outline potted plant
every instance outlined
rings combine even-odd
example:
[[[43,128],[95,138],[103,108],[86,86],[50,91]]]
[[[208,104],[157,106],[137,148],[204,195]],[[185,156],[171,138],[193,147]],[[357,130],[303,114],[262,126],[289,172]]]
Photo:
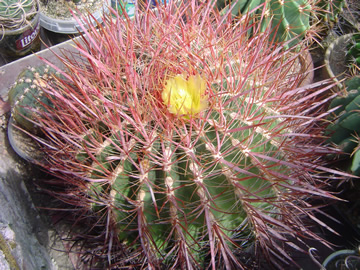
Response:
[[[355,176],[340,185],[335,185],[334,190],[343,201],[331,206],[339,216],[339,220],[344,224],[343,233],[340,234],[344,241],[341,249],[329,255],[322,265],[327,269],[359,269],[359,249],[352,249],[358,244],[358,238],[360,231],[360,217],[359,208],[360,202],[359,197],[360,187],[359,183],[360,169],[360,84],[359,63],[360,65],[360,37],[359,33],[351,33],[338,37],[335,41],[331,43],[326,52],[325,59],[326,68],[329,75],[336,83],[337,88],[341,90],[338,97],[332,100],[329,107],[332,112],[329,118],[331,122],[327,130],[328,142],[341,150],[340,155],[337,155],[333,167],[341,168]]]
[[[108,266],[101,268],[178,269],[204,268],[221,269],[255,268],[262,260],[252,265],[249,259],[259,252],[278,268],[293,261],[287,252],[288,248],[303,249],[288,239],[303,236],[322,241],[303,221],[302,217],[317,220],[313,213],[317,210],[309,198],[334,199],[333,195],[322,188],[327,185],[324,174],[332,174],[340,178],[347,174],[327,168],[321,157],[338,151],[325,145],[323,132],[327,122],[321,118],[328,113],[323,109],[329,99],[325,92],[331,87],[321,83],[302,85],[308,73],[297,67],[297,60],[306,46],[298,43],[298,51],[287,48],[285,43],[272,43],[270,29],[256,32],[249,38],[248,31],[254,26],[247,17],[240,18],[241,23],[214,10],[211,2],[186,1],[159,7],[156,14],[149,8],[133,19],[104,17],[104,26],[97,32],[91,30],[82,43],[76,41],[76,51],[59,58],[64,65],[60,68],[47,61],[60,75],[45,76],[45,70],[34,69],[35,87],[25,87],[26,91],[13,88],[10,93],[13,110],[30,124],[19,127],[39,143],[43,156],[34,161],[54,177],[46,185],[48,192],[70,205],[77,223],[84,221],[87,227],[81,232],[92,246],[85,254],[102,259]]]
[[[0,2],[0,53],[6,57],[14,59],[25,55],[40,49],[40,45],[39,34],[40,30],[39,19],[39,4],[38,0],[4,0]]]
[[[360,117],[359,111],[360,107],[360,68],[360,33],[351,33],[339,37],[332,42],[326,51],[325,58],[325,65],[329,76],[336,82],[338,87],[342,90],[340,96],[332,101],[329,108],[334,110],[331,115],[333,122],[330,126],[328,132],[330,136],[329,141],[339,146],[346,155],[345,160],[346,169],[359,176],[360,174],[360,139],[359,135]]]
[[[316,29],[320,23],[329,23],[335,20],[342,9],[344,5],[344,0],[322,1],[288,0],[284,1],[276,0],[264,1],[266,0],[236,0],[232,1],[218,0],[216,2],[218,8],[224,13],[230,11],[233,17],[248,15],[255,21],[259,21],[262,29],[270,26],[273,29],[272,38],[278,41],[288,41],[290,47],[296,44],[307,35],[314,35],[315,39],[320,32]]]

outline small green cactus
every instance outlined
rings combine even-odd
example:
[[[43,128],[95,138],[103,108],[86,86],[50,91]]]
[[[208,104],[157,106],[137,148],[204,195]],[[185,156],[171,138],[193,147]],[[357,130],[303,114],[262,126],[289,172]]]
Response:
[[[347,47],[346,59],[350,66],[351,67],[355,66],[353,65],[359,65],[360,67],[360,33],[357,33],[353,34],[349,43]]]
[[[336,120],[328,129],[328,133],[330,136],[329,142],[333,143],[339,146],[344,153],[351,154],[352,157],[349,160],[349,168],[352,173],[356,175],[360,175],[360,100],[360,77],[354,77],[345,82],[347,89],[347,96],[339,97],[333,100],[330,105],[330,109],[336,109],[331,117]]]
[[[232,1],[227,7],[227,1],[219,0],[217,2],[217,7],[225,12],[230,8],[232,9],[231,13],[235,16],[243,15],[249,12],[254,11],[251,15],[256,20],[263,16],[265,17],[260,19],[261,23],[261,27],[263,30],[270,25],[274,32],[275,40],[278,41],[289,41],[295,39],[290,42],[289,46],[299,43],[299,40],[303,38],[306,33],[310,28],[310,23],[313,6],[308,1],[304,0],[246,0]]]
[[[338,21],[338,16],[342,11],[344,7],[345,3],[345,0],[321,0],[317,5],[320,9],[319,15],[320,14],[321,15],[320,19],[324,21],[325,23],[329,23],[330,25]]]
[[[50,101],[45,97],[44,97],[41,89],[45,86],[45,80],[49,80],[51,75],[49,75],[55,71],[48,66],[43,65],[37,68],[29,67],[20,73],[17,80],[14,84],[9,91],[8,95],[9,101],[12,107],[12,116],[15,121],[20,125],[29,131],[33,132],[35,128],[31,120],[34,119],[34,109],[39,108],[39,107],[44,108],[50,105]]]
[[[336,21],[339,14],[342,10],[344,6],[344,0],[323,0],[319,1],[297,0],[236,0],[232,1],[220,0],[216,0],[216,6],[223,12],[227,12],[231,7],[231,14],[234,16],[240,16],[245,14],[248,12],[253,12],[250,16],[256,20],[260,18],[262,29],[271,26],[274,32],[274,34],[270,37],[275,37],[275,41],[290,41],[289,46],[295,45],[311,30],[312,26],[316,26],[320,22],[332,23]]]
[[[0,29],[15,29],[23,26],[29,23],[32,19],[39,11],[39,4],[38,0],[0,0]]]
[[[283,41],[288,41],[295,38],[290,44],[290,46],[294,45],[299,43],[299,38],[303,38],[304,36],[310,28],[310,18],[312,6],[309,3],[309,1],[303,0],[290,1],[286,0],[271,0],[269,6],[270,10],[270,15],[266,16],[273,16],[272,23],[272,28],[276,30],[276,40]],[[264,24],[263,27],[267,27]]]

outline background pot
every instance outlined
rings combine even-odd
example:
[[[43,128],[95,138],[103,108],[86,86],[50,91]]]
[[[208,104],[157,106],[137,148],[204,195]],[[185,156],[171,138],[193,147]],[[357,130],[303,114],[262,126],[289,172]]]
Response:
[[[300,71],[304,74],[306,75],[304,79],[301,83],[300,86],[305,86],[310,84],[313,83],[314,79],[314,65],[311,54],[310,53],[308,50],[306,50],[299,56],[298,60],[300,65]]]
[[[23,56],[40,50],[41,44],[39,36],[40,31],[39,16],[38,12],[31,21],[29,25],[25,25],[17,29],[4,29],[2,40],[0,42],[0,53],[8,58],[16,59]]]
[[[337,84],[341,89],[343,86],[340,81],[350,75],[350,71],[349,66],[346,60],[347,48],[348,44],[352,41],[352,36],[356,33],[351,33],[339,37],[334,41],[330,45],[327,49],[325,54],[324,61],[326,69],[328,76],[334,80]]]
[[[42,12],[40,12],[40,25],[47,30],[48,30],[52,32],[63,34],[75,34],[81,32],[83,32],[81,28],[79,23],[73,18],[69,19],[57,19],[49,16]],[[104,0],[104,3],[99,10],[96,11],[91,14],[91,23],[96,26],[96,21],[98,22],[102,22],[102,14],[108,12],[108,8],[110,4],[110,0]]]

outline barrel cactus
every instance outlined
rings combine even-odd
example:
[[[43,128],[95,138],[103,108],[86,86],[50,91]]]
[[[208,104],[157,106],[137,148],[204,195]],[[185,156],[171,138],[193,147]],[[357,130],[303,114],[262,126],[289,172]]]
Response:
[[[320,158],[332,151],[324,145],[323,129],[327,123],[320,118],[327,115],[324,105],[329,98],[321,100],[327,89],[321,83],[303,86],[307,73],[300,66],[301,52],[286,49],[282,44],[274,45],[269,38],[270,30],[259,31],[248,37],[248,31],[252,26],[247,17],[235,22],[227,13],[223,16],[214,10],[210,2],[201,4],[196,1],[188,1],[159,7],[156,11],[147,10],[132,19],[118,17],[114,20],[106,17],[99,31],[84,29],[87,35],[83,42],[76,42],[77,51],[60,58],[67,70],[53,66],[63,75],[41,87],[52,106],[36,110],[33,120],[42,131],[42,150],[47,158],[37,163],[56,177],[45,187],[56,196],[73,207],[77,222],[89,220],[88,237],[99,242],[92,255],[105,258],[108,268],[157,269],[241,269],[247,266],[243,254],[255,250],[276,265],[293,261],[287,248],[305,249],[289,240],[301,236],[322,240],[303,224],[303,218],[307,217],[317,221],[310,198],[335,198],[323,188],[326,184],[324,174],[343,175],[325,167],[325,160]]]

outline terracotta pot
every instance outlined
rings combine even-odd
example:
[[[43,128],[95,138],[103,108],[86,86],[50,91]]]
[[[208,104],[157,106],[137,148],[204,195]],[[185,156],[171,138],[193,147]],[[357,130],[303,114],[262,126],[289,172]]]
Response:
[[[314,79],[314,66],[312,58],[310,53],[307,49],[306,51],[305,51],[299,56],[300,68],[301,68],[300,71],[305,74],[306,74],[306,76],[300,85],[303,86],[308,85],[312,83]]]

